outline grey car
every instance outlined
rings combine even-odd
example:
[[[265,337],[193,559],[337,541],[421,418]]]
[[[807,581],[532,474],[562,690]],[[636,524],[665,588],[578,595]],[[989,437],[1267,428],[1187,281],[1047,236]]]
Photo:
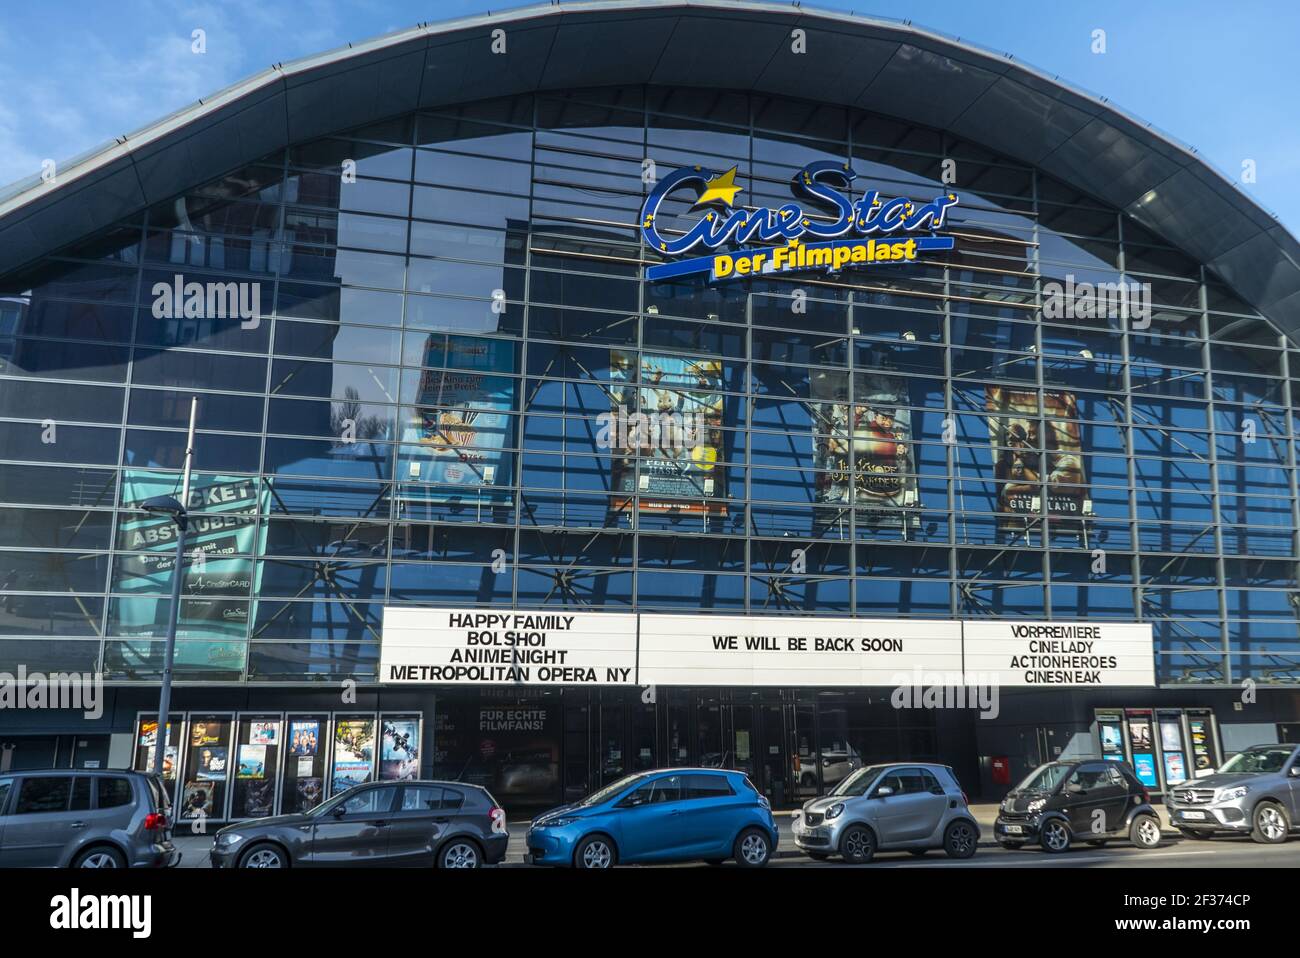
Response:
[[[182,857],[172,842],[169,798],[156,777],[142,773],[122,770],[81,770],[59,769],[0,773],[0,867],[148,868],[176,866]]]
[[[949,766],[924,763],[890,763],[860,768],[841,781],[827,796],[806,802],[793,816],[792,829],[796,846],[814,859],[823,860],[837,854],[847,863],[859,864],[870,861],[877,851],[905,850],[919,856],[932,849],[942,848],[951,858],[966,859],[975,854],[981,831],[968,807],[967,800]]]
[[[486,864],[500,864],[506,853],[509,837],[505,813],[483,787],[456,782],[430,781],[405,781],[357,785],[305,813],[250,820],[229,825],[216,832],[210,854],[212,867],[275,869],[298,867],[386,866],[390,867],[435,866],[441,868],[476,868]]]
[[[1284,843],[1300,818],[1300,746],[1292,744],[1255,745],[1232,757],[1215,774],[1178,785],[1169,792],[1166,807],[1171,823],[1185,837],[1196,839],[1208,838],[1217,833],[1249,834],[1257,842],[1271,844]]]

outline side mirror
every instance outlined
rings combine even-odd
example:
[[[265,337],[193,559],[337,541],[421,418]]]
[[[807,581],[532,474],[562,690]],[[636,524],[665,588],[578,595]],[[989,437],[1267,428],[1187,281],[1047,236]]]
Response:
[[[894,790],[891,787],[882,785],[876,789],[874,797],[880,798],[884,798],[894,794]]]
[[[347,812],[346,803],[342,802],[333,808],[331,813],[334,818],[342,818]]]
[[[1300,762],[1297,762],[1290,770],[1289,775],[1292,777],[1300,777]]]

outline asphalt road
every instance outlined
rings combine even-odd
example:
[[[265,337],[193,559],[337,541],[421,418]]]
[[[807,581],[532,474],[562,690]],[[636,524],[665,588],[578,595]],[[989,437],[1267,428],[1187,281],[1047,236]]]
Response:
[[[919,857],[906,853],[880,853],[866,866],[848,866],[837,860],[817,863],[796,849],[791,835],[789,814],[776,814],[781,837],[777,853],[769,867],[786,868],[995,868],[1116,868],[1149,867],[1178,868],[1300,868],[1300,834],[1281,846],[1258,845],[1247,837],[1221,837],[1206,841],[1185,839],[1166,828],[1161,846],[1147,850],[1132,847],[1126,840],[1114,840],[1101,849],[1079,844],[1065,854],[1050,854],[1034,847],[1012,851],[1001,848],[991,838],[991,822],[997,806],[976,806],[974,810],[984,832],[979,850],[971,860],[951,861],[940,849]],[[184,854],[180,868],[209,868],[210,836],[179,836],[175,841]],[[523,867],[527,821],[510,823],[511,839],[504,867]],[[711,867],[700,863],[662,867]]]

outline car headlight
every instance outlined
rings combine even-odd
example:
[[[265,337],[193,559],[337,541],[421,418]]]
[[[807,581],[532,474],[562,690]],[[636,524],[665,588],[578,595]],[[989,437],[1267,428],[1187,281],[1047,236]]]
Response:
[[[243,840],[244,836],[238,833],[220,833],[216,839],[217,846],[228,846],[236,844]]]
[[[829,820],[839,817],[843,812],[845,807],[844,803],[836,803],[827,810],[824,817]]]
[[[1043,798],[1031,800],[1028,804],[1026,810],[1028,813],[1032,814],[1042,810],[1045,807],[1047,799]]]
[[[552,819],[542,823],[542,827],[564,827],[578,821],[578,818],[570,816]]]
[[[1222,789],[1217,792],[1215,796],[1215,801],[1219,803],[1237,800],[1242,798],[1247,794],[1249,790],[1248,786],[1243,785],[1234,787]]]
[[[1014,803],[1012,799],[1008,798],[1002,801],[1001,806],[1001,810],[1005,812],[1010,812],[1014,810]]]

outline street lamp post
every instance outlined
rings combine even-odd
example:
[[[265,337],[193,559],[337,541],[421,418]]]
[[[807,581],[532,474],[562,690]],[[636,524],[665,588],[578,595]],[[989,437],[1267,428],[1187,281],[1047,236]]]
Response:
[[[164,765],[168,736],[168,721],[170,706],[175,644],[188,524],[188,508],[191,470],[197,409],[197,397],[192,397],[189,425],[185,455],[181,497],[178,502],[173,496],[157,496],[144,501],[140,507],[143,511],[169,516],[177,527],[177,539],[173,570],[168,626],[165,646],[153,769],[153,773],[161,780],[164,774]]]

